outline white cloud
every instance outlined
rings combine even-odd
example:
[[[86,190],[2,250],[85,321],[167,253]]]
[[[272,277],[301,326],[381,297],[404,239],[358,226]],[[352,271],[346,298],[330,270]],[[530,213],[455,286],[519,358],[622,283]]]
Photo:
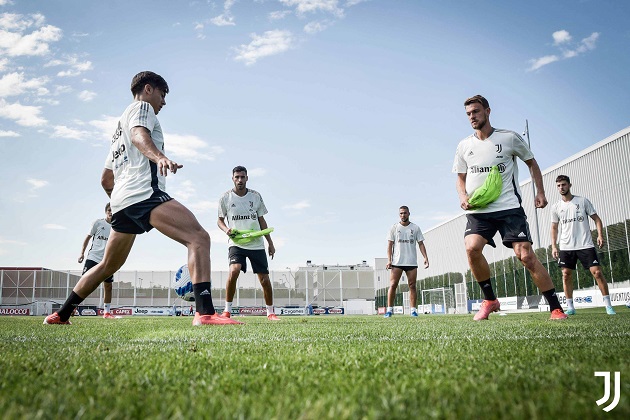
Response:
[[[96,128],[101,137],[107,140],[111,139],[118,125],[119,117],[103,115],[100,120],[93,120],[89,121],[89,124]]]
[[[32,186],[32,189],[39,189],[49,184],[49,182],[45,180],[36,179],[34,178],[31,178],[26,180],[26,182]]]
[[[254,168],[252,169],[248,169],[248,176],[252,175],[250,176],[258,177],[266,175],[267,171],[266,169],[262,168]]]
[[[217,26],[235,26],[234,18],[231,14],[227,13],[225,13],[210,19],[211,23]]]
[[[15,72],[3,75],[0,79],[0,98],[3,97],[15,96],[20,95],[29,90],[34,90],[39,94],[47,94],[48,90],[43,86],[48,82],[48,78],[45,77],[29,79],[25,78],[24,73],[19,73]]]
[[[91,84],[93,83],[93,81],[89,79],[85,78],[84,77],[81,81],[82,83]]]
[[[269,13],[268,15],[268,19],[272,21],[284,19],[285,17],[292,13],[291,11],[287,10],[283,11],[274,11]]]
[[[0,130],[0,138],[3,137],[18,137],[22,136],[18,133],[13,131],[10,131]]]
[[[299,15],[303,15],[307,13],[324,12],[331,13],[338,17],[343,17],[344,11],[338,7],[338,0],[278,0],[283,4],[290,7],[292,6],[296,6],[296,13]]]
[[[54,99],[48,98],[37,98],[33,101],[36,103],[42,103],[53,106],[56,106],[60,104],[60,101]]]
[[[194,31],[195,31],[197,35],[196,35],[198,39],[205,39],[205,35],[203,33],[204,25],[205,24],[196,22],[194,27]]]
[[[81,101],[88,102],[92,101],[97,95],[96,92],[86,90],[82,90],[78,95],[78,97]]]
[[[0,71],[4,71],[7,69],[9,62],[10,61],[6,58],[2,58],[1,60],[0,58]]]
[[[65,85],[59,85],[55,87],[54,95],[56,96],[60,94],[67,93],[71,92],[73,90],[71,86]]]
[[[92,61],[87,60],[82,62],[77,55],[66,55],[61,59],[55,59],[48,62],[43,66],[45,67],[64,66],[69,68],[66,70],[58,71],[57,76],[62,77],[74,77],[79,75],[85,72],[93,69]]]
[[[560,30],[553,33],[552,36],[554,40],[554,45],[560,45],[560,44],[569,42],[572,38],[568,31],[564,30]]]
[[[12,2],[14,1],[9,0],[0,0],[0,6],[9,5],[15,4]]]
[[[44,224],[43,227],[44,229],[53,230],[65,230],[68,229],[64,226],[56,224]]]
[[[50,25],[43,26],[45,18],[42,14],[34,14],[27,16],[18,14],[4,13],[0,15],[0,54],[11,56],[40,56],[48,54],[50,50],[49,44],[57,41],[62,38],[62,31],[60,28]],[[29,33],[24,33],[33,27],[38,28]]]
[[[177,162],[181,164],[187,161],[192,162],[198,162],[202,160],[207,160],[211,161],[215,160],[216,156],[224,152],[223,148],[219,146],[208,146],[208,144],[196,136],[192,135],[187,135],[169,134],[165,136],[165,141],[166,155],[170,158],[184,159],[184,162]]]
[[[296,203],[283,206],[282,208],[284,209],[295,210],[302,210],[311,206],[308,200],[303,200]]]
[[[367,0],[347,0],[345,4],[346,7],[351,7],[364,2],[369,1]]]
[[[205,213],[210,212],[214,210],[215,212],[218,208],[218,203],[210,201],[200,201],[188,204],[188,206],[193,213],[196,214]]]
[[[236,49],[237,54],[235,60],[240,61],[244,61],[246,65],[252,65],[259,59],[284,52],[291,48],[293,42],[293,38],[291,32],[286,30],[274,30],[265,32],[261,35],[251,34],[252,42],[249,44],[243,44]]]
[[[582,54],[595,49],[597,40],[598,40],[600,34],[596,31],[576,44],[571,44],[572,37],[566,30],[561,30],[553,33],[552,36],[554,40],[554,46],[560,49],[561,55],[553,54],[529,60],[530,66],[526,71],[534,71],[539,69],[544,66],[554,62],[575,57]]]
[[[304,32],[311,34],[317,33],[322,31],[326,29],[333,22],[327,21],[313,21],[308,23],[308,24],[304,26]]]
[[[41,117],[40,118],[41,106],[28,106],[18,103],[8,104],[5,100],[0,98],[0,117],[15,120],[16,123],[23,126],[40,126],[46,124],[47,120]]]
[[[90,139],[93,135],[89,132],[72,128],[62,125],[54,126],[54,131],[51,137],[56,138],[64,138],[80,140]]]

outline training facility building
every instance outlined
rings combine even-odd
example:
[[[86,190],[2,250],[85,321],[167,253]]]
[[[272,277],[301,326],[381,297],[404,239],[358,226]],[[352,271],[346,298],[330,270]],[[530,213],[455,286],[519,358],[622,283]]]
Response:
[[[605,246],[600,252],[602,268],[610,286],[613,305],[619,305],[630,299],[630,140],[630,126],[543,171],[543,181],[549,205],[543,209],[534,209],[534,191],[531,179],[521,183],[523,206],[527,215],[537,256],[550,273],[557,291],[563,291],[561,273],[551,255],[551,204],[560,199],[555,184],[556,177],[561,174],[571,177],[573,194],[586,196],[591,200],[604,224]],[[354,265],[316,265],[309,261],[295,272],[289,269],[270,272],[275,306],[296,314],[304,313],[307,307],[312,307],[318,313],[374,313],[376,307],[385,307],[389,277],[385,258],[376,258],[372,268],[364,261]],[[418,305],[425,304],[420,312],[467,312],[475,309],[482,296],[469,270],[463,240],[466,218],[461,215],[425,232],[425,240],[431,263],[430,268],[418,270]],[[64,301],[80,277],[81,271],[55,271],[37,267],[0,267],[0,314],[27,314],[39,315],[47,313]],[[121,271],[114,275],[112,307],[145,308],[167,315],[174,305],[186,313],[191,304],[176,297],[171,285],[175,272]],[[484,254],[490,264],[494,290],[502,302],[502,309],[525,309],[538,308],[541,297],[529,274],[515,258],[512,250],[504,247],[496,236],[497,248],[485,247]],[[234,304],[254,313],[264,307],[263,293],[253,272],[240,275]],[[577,306],[596,304],[598,293],[592,276],[579,265],[574,280],[576,290]],[[213,298],[216,306],[221,308],[225,300],[226,271],[214,271],[212,275]],[[84,306],[95,312],[102,306],[102,287],[84,301]],[[405,309],[409,304],[408,288],[403,276],[395,305]]]

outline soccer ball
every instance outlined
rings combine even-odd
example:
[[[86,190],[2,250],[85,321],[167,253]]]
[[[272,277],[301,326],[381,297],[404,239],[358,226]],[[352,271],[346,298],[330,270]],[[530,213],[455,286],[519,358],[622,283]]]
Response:
[[[187,265],[183,265],[176,273],[173,280],[173,287],[176,293],[182,300],[189,301],[194,301],[194,297],[192,281],[190,275]]]

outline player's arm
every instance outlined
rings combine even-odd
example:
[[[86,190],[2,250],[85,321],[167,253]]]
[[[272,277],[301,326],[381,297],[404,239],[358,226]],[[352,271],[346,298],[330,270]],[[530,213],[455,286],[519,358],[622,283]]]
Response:
[[[104,168],[101,179],[101,184],[103,188],[109,197],[111,198],[111,194],[113,190],[114,186],[114,175],[112,170],[110,169]]]
[[[424,258],[424,265],[425,269],[429,267],[429,262],[427,253],[425,245],[424,245],[423,241],[419,241],[418,243],[419,249]]]
[[[557,247],[558,235],[558,223],[554,222],[552,222],[551,229],[551,240],[552,252],[552,256],[555,260],[559,258],[559,252]]]
[[[534,158],[530,159],[525,161],[525,162],[529,168],[530,173],[536,189],[535,206],[537,208],[544,208],[548,203],[546,198],[545,193],[541,171],[538,164]]]
[[[604,243],[603,234],[603,223],[600,217],[596,214],[589,215],[595,223],[598,234],[597,240],[597,244],[600,249],[603,248]]]
[[[270,234],[264,235],[264,236],[267,241],[268,245],[268,253],[272,260],[273,259],[275,254],[275,248],[272,240]],[[258,219],[259,224],[261,230],[264,230],[268,228],[267,222],[263,216],[259,216]]]
[[[388,260],[386,267],[386,269],[391,269],[392,267],[392,262],[393,250],[394,242],[390,240],[388,240],[387,252]]]
[[[131,129],[131,141],[138,150],[151,161],[157,164],[159,172],[163,176],[167,176],[168,170],[172,173],[176,173],[178,169],[182,168],[184,165],[180,165],[166,157],[155,145],[150,135],[149,131],[146,127],[136,126]]]
[[[82,263],[84,260],[84,254],[86,249],[89,242],[92,237],[91,235],[87,235],[84,241],[82,246],[82,250],[79,258],[78,259],[78,263]]]
[[[468,210],[470,207],[468,200],[469,198],[466,192],[466,179],[467,173],[458,173],[456,181],[456,189],[459,197],[460,203],[460,207],[464,210]]]
[[[218,217],[218,221],[217,224],[220,229],[226,233],[226,235],[230,236],[232,233],[232,229],[227,226],[225,222],[224,217]]]

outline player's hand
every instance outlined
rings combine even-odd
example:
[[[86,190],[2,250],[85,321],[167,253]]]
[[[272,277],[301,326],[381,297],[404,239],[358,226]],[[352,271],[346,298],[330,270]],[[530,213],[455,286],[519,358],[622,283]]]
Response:
[[[272,242],[268,246],[268,253],[271,259],[273,260],[275,253],[275,248]]]
[[[537,193],[535,199],[535,207],[538,208],[545,208],[548,203],[544,193]]]
[[[425,269],[429,268],[429,263],[428,259],[425,259],[424,261],[424,265]]]
[[[166,157],[158,159],[157,164],[160,175],[167,176],[169,171],[174,174],[178,171],[177,170],[183,167],[183,165],[180,165]]]
[[[559,253],[557,248],[555,247],[553,247],[552,250],[552,258],[556,260],[559,258]]]
[[[226,231],[226,235],[230,237],[232,237],[236,234],[231,228]]]
[[[82,254],[78,259],[78,263],[82,263],[84,261],[84,257]]]
[[[603,248],[604,244],[604,241],[602,236],[598,236],[597,239],[597,244],[600,249]]]
[[[464,198],[460,200],[460,207],[464,210],[469,210],[471,207],[468,201],[469,197],[467,196],[466,196]]]
[[[386,265],[386,269],[388,269],[388,270],[392,268],[392,263],[390,262],[389,261]]]

